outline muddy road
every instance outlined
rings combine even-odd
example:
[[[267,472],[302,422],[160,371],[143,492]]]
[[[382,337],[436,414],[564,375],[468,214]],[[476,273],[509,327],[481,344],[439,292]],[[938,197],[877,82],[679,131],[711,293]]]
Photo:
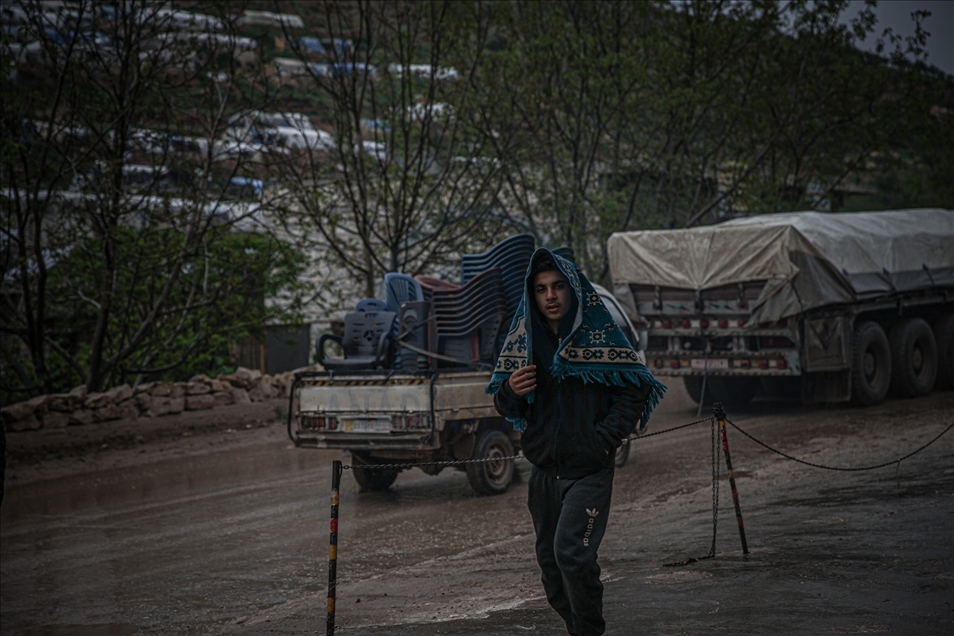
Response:
[[[0,633],[65,636],[153,634],[325,634],[330,466],[341,453],[293,449],[278,422],[246,430],[241,426],[112,451],[108,458],[50,458],[45,463],[7,467],[8,487],[0,515]],[[713,510],[711,430],[708,423],[636,441],[628,465],[617,471],[610,525],[601,550],[608,634],[954,634],[954,430],[901,464],[864,472],[833,471],[798,464],[762,448],[730,427],[728,432],[750,554],[744,556],[723,464],[719,485],[716,557],[676,568],[663,565],[708,554],[713,536]],[[389,492],[359,494],[349,470],[344,473],[340,508],[338,634],[562,634],[562,623],[545,604],[532,551],[532,528],[525,508],[527,463],[517,462],[521,477],[503,497],[475,497],[463,472],[446,470],[434,478],[416,470],[402,473]],[[867,466],[892,460],[926,444],[954,420],[954,393],[938,393],[916,400],[892,400],[874,408],[809,409],[793,403],[758,402],[728,418],[760,441],[806,461],[836,468]],[[650,432],[693,421],[697,413],[676,382],[650,425]]]

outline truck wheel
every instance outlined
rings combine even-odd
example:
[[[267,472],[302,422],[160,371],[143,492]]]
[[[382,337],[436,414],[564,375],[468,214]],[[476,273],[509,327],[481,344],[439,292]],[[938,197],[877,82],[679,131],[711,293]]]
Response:
[[[938,360],[937,378],[935,384],[935,390],[949,390],[954,388],[954,313],[942,317],[934,322],[933,331],[937,346]]]
[[[743,407],[750,403],[760,389],[761,384],[758,377],[712,377],[707,379],[707,394],[711,394],[713,402],[721,402],[725,408],[731,409]]]
[[[394,483],[399,472],[398,470],[388,469],[371,469],[357,468],[362,464],[370,465],[374,463],[353,454],[352,459],[352,469],[355,479],[359,486],[360,492],[368,492],[386,490]]]
[[[876,322],[862,322],[856,327],[853,348],[852,373],[852,398],[855,403],[865,406],[876,405],[883,401],[890,386],[892,362],[888,340],[882,328]]]
[[[468,480],[473,490],[480,495],[495,495],[505,493],[514,477],[514,470],[513,459],[470,463],[466,465]],[[472,459],[488,459],[510,457],[514,454],[513,447],[507,435],[499,430],[488,430],[479,437],[476,443]]]
[[[691,399],[698,404],[702,401],[702,390],[703,378],[700,376],[693,376],[685,375],[683,379],[684,386]],[[706,393],[705,400],[706,404],[712,404],[711,383],[710,385],[711,378],[706,378]]]
[[[622,468],[627,462],[630,452],[631,441],[622,444],[620,447],[616,449],[615,458],[615,468]]]
[[[936,342],[932,331],[927,322],[919,318],[909,318],[898,323],[891,329],[890,340],[892,359],[892,376],[891,387],[899,397],[912,397],[930,394],[934,385],[938,368],[938,355]]]

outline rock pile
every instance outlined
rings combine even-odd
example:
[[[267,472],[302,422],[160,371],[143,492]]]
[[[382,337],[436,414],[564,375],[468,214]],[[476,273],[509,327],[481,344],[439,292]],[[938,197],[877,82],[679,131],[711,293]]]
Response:
[[[43,428],[57,428],[120,419],[132,419],[140,417],[155,417],[189,411],[208,409],[226,405],[259,402],[274,398],[289,396],[294,372],[266,376],[257,370],[239,367],[234,374],[223,375],[213,379],[203,375],[195,376],[187,382],[152,382],[139,385],[134,389],[128,383],[102,392],[88,393],[85,386],[76,387],[68,393],[39,396],[26,401],[6,406],[1,410],[5,427],[9,431],[37,430]]]

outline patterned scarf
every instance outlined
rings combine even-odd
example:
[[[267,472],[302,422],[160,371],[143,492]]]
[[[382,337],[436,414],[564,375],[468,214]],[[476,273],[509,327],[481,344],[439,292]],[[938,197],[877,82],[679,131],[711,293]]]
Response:
[[[577,301],[571,329],[556,351],[549,371],[555,378],[578,377],[585,383],[593,382],[607,385],[624,386],[627,382],[640,386],[647,381],[651,387],[639,427],[639,432],[645,429],[652,411],[663,397],[666,387],[657,380],[646,366],[638,361],[637,355],[587,279],[570,261],[544,248],[540,248],[533,255],[525,280],[530,281],[533,264],[541,253],[548,255],[559,271],[569,282]],[[523,297],[519,304],[486,392],[495,395],[501,384],[515,371],[532,363],[532,343],[529,311],[535,311],[535,299],[530,296],[529,285],[525,284]],[[511,419],[515,430],[523,432],[527,423],[523,418]],[[528,402],[534,402],[534,391],[527,395]]]

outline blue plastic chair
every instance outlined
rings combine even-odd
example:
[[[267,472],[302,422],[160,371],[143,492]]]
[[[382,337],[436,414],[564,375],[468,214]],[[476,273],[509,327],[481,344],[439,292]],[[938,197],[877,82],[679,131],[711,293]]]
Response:
[[[390,272],[385,274],[385,297],[388,310],[399,314],[401,302],[416,302],[425,300],[422,288],[419,282],[411,276],[407,274],[395,272]]]
[[[359,312],[384,311],[390,311],[390,310],[386,302],[377,298],[365,298],[358,301],[354,307],[354,311]]]

